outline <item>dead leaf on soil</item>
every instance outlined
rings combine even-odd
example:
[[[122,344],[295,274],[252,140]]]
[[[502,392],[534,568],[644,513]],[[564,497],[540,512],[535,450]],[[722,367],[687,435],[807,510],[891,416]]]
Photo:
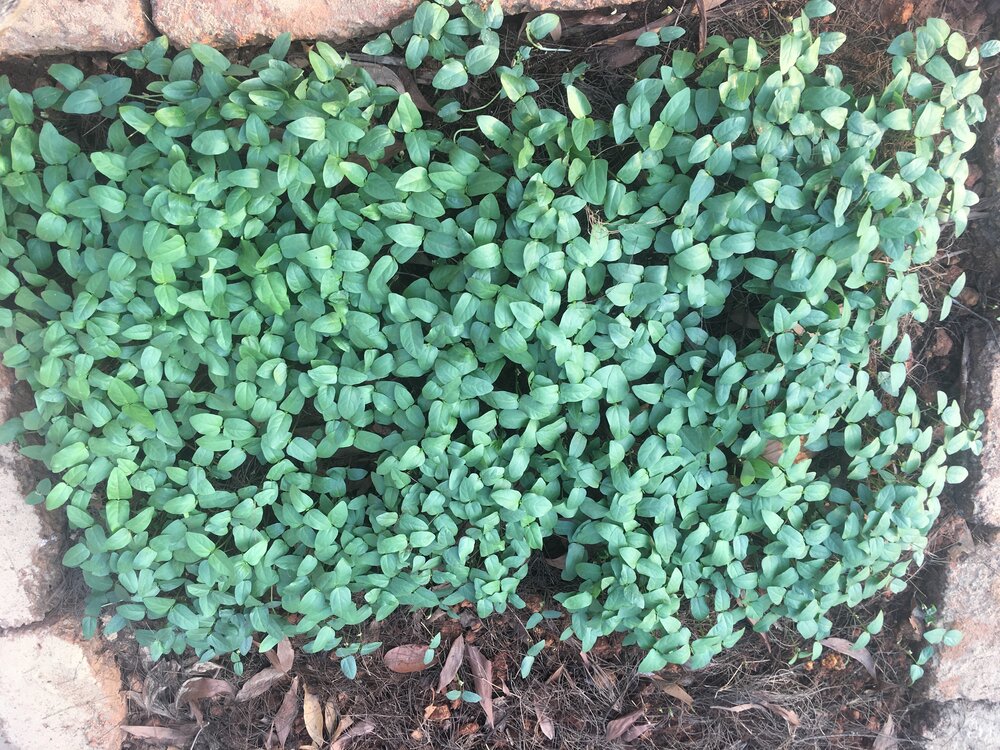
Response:
[[[445,721],[451,717],[451,712],[449,707],[444,704],[431,704],[426,706],[424,712],[424,719],[431,721]]]
[[[649,732],[654,728],[652,724],[646,723],[635,725],[622,736],[622,740],[627,743],[640,738]]]
[[[484,712],[489,727],[494,727],[493,695],[492,677],[493,673],[493,663],[486,658],[476,646],[467,645],[466,650],[468,655],[470,667],[477,693],[480,697],[480,704]]]
[[[898,747],[898,741],[896,737],[894,718],[890,715],[885,722],[874,742],[872,750],[896,750]]]
[[[627,13],[619,13],[612,15],[606,15],[600,12],[588,12],[579,17],[576,21],[577,24],[587,26],[617,25],[627,19]]]
[[[659,688],[668,695],[682,702],[690,708],[694,706],[694,700],[688,692],[679,684],[670,682],[663,681]]]
[[[800,726],[800,720],[795,712],[777,704],[764,702],[762,706],[785,719],[790,733],[794,734],[795,729]]]
[[[323,713],[323,722],[326,734],[330,736],[331,740],[336,738],[336,731],[338,730],[340,722],[340,713],[336,703],[332,700],[328,700],[324,706]]]
[[[244,702],[252,699],[268,691],[275,685],[287,678],[287,674],[274,668],[265,668],[264,670],[250,678],[242,687],[236,696],[236,700],[240,702]]]
[[[622,737],[643,715],[643,709],[639,709],[608,723],[606,734],[607,741],[614,741]]]
[[[555,558],[545,558],[544,563],[558,570],[565,570],[565,565],[566,555],[562,555]]]
[[[555,727],[552,719],[543,712],[537,707],[534,708],[538,724],[538,728],[545,737],[551,740],[555,738]]]
[[[175,705],[180,706],[186,703],[192,703],[200,700],[221,697],[232,697],[235,693],[235,688],[226,680],[201,677],[195,677],[187,680],[183,683],[178,691]]]
[[[854,648],[854,644],[845,639],[836,637],[831,637],[823,640],[822,645],[857,661],[864,666],[864,667],[873,678],[876,678],[875,666],[873,657],[867,648],[858,649]]]
[[[187,743],[198,732],[198,725],[193,723],[171,727],[124,725],[119,727],[128,734],[154,744],[170,745],[177,743]]]
[[[368,72],[376,84],[392,87],[400,94],[409,94],[413,102],[419,109],[432,112],[436,111],[429,103],[423,95],[409,71],[399,67],[391,68],[373,61],[354,60],[355,64]]]
[[[375,724],[369,720],[358,723],[352,723],[349,729],[342,734],[339,739],[331,745],[331,750],[345,750],[353,741],[356,738],[373,732],[375,728]]]
[[[546,685],[551,685],[561,677],[565,671],[565,665],[560,665],[545,681]]]
[[[337,739],[347,731],[354,723],[354,719],[349,716],[344,716],[339,720],[335,731],[331,732],[331,743],[335,743]]]
[[[318,698],[310,692],[308,685],[304,685],[303,698],[303,717],[306,729],[310,737],[316,745],[322,746],[324,741],[324,719],[323,708]]]
[[[292,682],[273,721],[274,730],[280,745],[283,749],[298,712],[298,696],[299,678],[297,675]]]
[[[455,679],[464,660],[465,652],[465,642],[463,636],[458,636],[453,642],[440,675],[438,686],[438,691],[443,692],[450,683]]]
[[[407,644],[393,648],[384,655],[384,663],[389,670],[398,673],[411,673],[426,670],[430,665],[424,663],[424,657],[427,651],[427,646],[416,644]]]

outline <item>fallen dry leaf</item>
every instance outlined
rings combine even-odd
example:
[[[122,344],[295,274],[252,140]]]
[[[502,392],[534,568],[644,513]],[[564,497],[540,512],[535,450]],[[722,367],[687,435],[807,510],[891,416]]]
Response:
[[[648,723],[638,724],[629,729],[622,737],[622,740],[627,743],[638,739],[648,733],[654,728],[652,724]]]
[[[331,745],[331,750],[345,750],[355,738],[374,732],[375,724],[369,720],[358,723],[353,723],[348,730],[344,732],[338,740]]]
[[[470,736],[479,732],[480,730],[480,724],[473,722],[462,724],[458,731],[458,736]]]
[[[469,658],[470,668],[473,678],[476,692],[480,697],[480,704],[484,712],[489,727],[494,727],[493,694],[492,678],[493,670],[492,662],[486,658],[476,646],[468,645],[466,649]]]
[[[606,736],[606,740],[610,741],[614,741],[622,737],[643,715],[643,709],[639,709],[609,722],[607,727]]]
[[[250,678],[242,687],[236,696],[236,700],[240,702],[244,702],[254,698],[266,692],[278,683],[286,678],[287,674],[275,668],[265,668],[264,670]]]
[[[276,652],[278,663],[276,666],[280,671],[287,673],[290,671],[294,661],[294,651],[291,645],[289,637],[285,637],[276,646]]]
[[[340,715],[339,710],[336,704],[333,700],[328,700],[324,706],[323,713],[323,722],[326,734],[335,739],[334,735],[340,723]]]
[[[555,738],[555,727],[551,718],[543,712],[536,706],[534,709],[538,724],[538,728],[545,737],[551,740]]]
[[[190,703],[205,699],[220,697],[232,697],[235,693],[235,688],[226,680],[201,677],[195,677],[187,680],[183,683],[178,691],[176,699],[176,705],[180,706],[186,703]]]
[[[565,670],[565,665],[561,665],[546,679],[545,684],[550,685],[556,681],[564,674]]]
[[[453,642],[440,675],[438,686],[439,692],[443,692],[450,683],[455,679],[464,660],[465,652],[465,642],[463,636],[458,636]]]
[[[411,673],[426,670],[430,665],[424,663],[424,657],[427,651],[427,646],[416,644],[406,644],[392,649],[385,654],[384,663],[389,670],[398,673]]]
[[[318,698],[310,692],[308,685],[304,685],[303,696],[303,717],[307,733],[316,745],[322,746],[324,740],[324,717],[323,708]]]
[[[885,722],[874,742],[872,750],[896,750],[898,747],[898,741],[896,737],[894,718],[890,715]]]
[[[876,678],[875,666],[873,657],[867,648],[858,649],[854,648],[854,644],[845,639],[836,637],[832,637],[822,640],[822,645],[859,662],[868,672],[874,678]]]
[[[555,558],[544,558],[544,563],[558,570],[565,570],[565,565],[566,555],[562,555]]]
[[[284,748],[298,712],[298,695],[299,677],[295,676],[273,720],[274,729],[280,746]]]
[[[369,73],[376,84],[392,87],[400,94],[409,94],[413,102],[419,109],[432,112],[437,111],[429,103],[423,95],[409,71],[401,67],[391,68],[373,61],[353,60],[357,66],[363,68]]]
[[[344,716],[339,720],[335,731],[331,733],[331,743],[334,743],[341,735],[345,734],[350,727],[354,724],[354,719],[349,716]]]
[[[431,721],[445,721],[451,717],[451,711],[447,704],[431,704],[426,706],[424,712],[424,719]]]
[[[712,706],[712,708],[722,710],[733,713],[739,713],[757,708],[763,708],[759,704],[751,703],[747,703],[734,706]]]
[[[120,727],[124,732],[153,744],[169,745],[177,743],[188,743],[198,730],[197,724],[192,723],[171,727],[126,725]]]
[[[777,704],[767,702],[763,702],[761,705],[769,710],[785,719],[790,733],[794,734],[794,730],[800,725],[800,720],[795,712]]]
[[[688,692],[683,687],[678,684],[664,681],[659,688],[668,695],[682,702],[690,708],[694,706],[694,700]]]

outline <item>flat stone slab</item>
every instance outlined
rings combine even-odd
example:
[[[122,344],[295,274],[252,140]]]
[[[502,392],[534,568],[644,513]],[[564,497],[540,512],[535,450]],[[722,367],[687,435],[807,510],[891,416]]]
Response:
[[[1000,529],[1000,346],[995,335],[989,329],[976,327],[969,331],[963,348],[965,389],[964,403],[965,411],[970,415],[976,409],[982,409],[985,415],[983,428],[983,449],[976,466],[972,470],[972,480],[968,492],[973,504],[972,518],[976,523]]]
[[[987,701],[1000,704],[1000,672],[995,667],[1000,648],[1000,577],[997,573],[997,561],[1000,557],[1000,543],[982,542],[968,556],[950,564],[935,624],[960,630],[964,635],[958,646],[941,648],[939,662],[932,674],[928,697],[937,701]]]
[[[74,615],[62,621],[40,628],[27,628],[0,635],[0,748],[7,750],[38,750],[42,748],[73,750],[117,750],[121,744],[121,732],[118,727],[126,717],[125,703],[121,694],[121,677],[111,656],[100,651],[99,641],[86,642],[79,639],[79,619]]]
[[[0,33],[0,58],[19,56],[31,56],[69,52],[108,51],[121,52],[141,46],[154,36],[141,0],[20,0],[26,7],[11,27]]]
[[[942,706],[937,724],[924,735],[924,750],[986,750],[997,747],[997,739],[1000,735],[1000,709],[994,704],[968,701],[954,701]]]
[[[168,37],[175,46],[187,47],[196,42],[225,47],[264,43],[287,31],[296,39],[320,39],[343,41],[391,27],[410,16],[420,0],[281,0],[247,0],[243,2],[230,2],[226,0],[152,0],[153,21],[157,29]]]
[[[187,47],[196,42],[225,47],[265,43],[286,31],[296,39],[317,39],[338,42],[360,38],[392,27],[411,16],[420,0],[248,0],[241,2],[226,0],[151,0],[154,26],[178,47]],[[580,10],[606,6],[608,0],[504,0],[502,4],[508,12],[549,9],[554,10]]]
[[[63,579],[63,569],[61,564],[63,531],[60,514],[46,512],[43,507],[27,505],[24,500],[37,481],[38,469],[34,463],[23,457],[14,445],[0,445],[0,628],[19,627],[42,620],[50,608],[53,592]],[[13,393],[13,374],[9,369],[0,367],[0,423],[30,407],[30,400],[23,404]]]

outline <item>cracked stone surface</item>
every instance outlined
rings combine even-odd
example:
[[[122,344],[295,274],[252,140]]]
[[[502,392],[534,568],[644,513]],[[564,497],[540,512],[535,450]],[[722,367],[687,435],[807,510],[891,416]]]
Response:
[[[176,45],[184,47],[196,42],[225,47],[263,43],[286,31],[297,39],[320,39],[338,42],[360,37],[389,28],[408,17],[420,1],[416,0],[250,0],[238,3],[226,0],[152,0],[153,24]],[[579,10],[607,6],[607,0],[504,0],[503,7],[510,12],[545,9],[560,10]]]
[[[1000,712],[994,704],[963,700],[948,703],[943,706],[937,724],[925,736],[924,750],[987,750],[997,747],[1000,736]]]
[[[0,628],[13,628],[40,621],[48,612],[53,592],[62,580],[63,572],[61,564],[63,529],[58,516],[48,513],[41,507],[27,505],[23,500],[37,482],[38,474],[32,462],[21,456],[15,446],[4,445],[0,447]],[[15,395],[12,387],[13,373],[6,368],[0,368],[0,423],[31,407],[30,396],[27,404]]]
[[[112,657],[101,650],[100,641],[84,641],[79,638],[79,623],[76,615],[70,615],[65,621],[11,631],[0,636],[0,717],[0,747],[4,750],[38,750],[42,748],[73,750],[117,750],[122,742],[118,726],[125,720],[126,708],[120,692],[120,676]]]
[[[969,332],[964,348],[967,360],[965,368],[967,380],[964,399],[967,413],[978,407],[987,415],[983,428],[983,451],[972,473],[975,483],[970,491],[974,504],[972,519],[978,524],[1000,528],[1000,344],[988,329],[975,329]]]
[[[1000,564],[1000,543],[980,543],[972,553],[963,559],[951,562],[939,608],[938,620],[944,625],[963,631],[962,641],[956,646],[942,649],[939,663],[934,671],[928,697],[938,701],[988,701],[1000,703],[1000,671],[983,666],[995,663],[1000,650]]]
[[[120,52],[140,46],[153,37],[153,32],[145,12],[142,0],[31,0],[10,28],[0,33],[0,58],[51,54],[63,52],[112,51]]]

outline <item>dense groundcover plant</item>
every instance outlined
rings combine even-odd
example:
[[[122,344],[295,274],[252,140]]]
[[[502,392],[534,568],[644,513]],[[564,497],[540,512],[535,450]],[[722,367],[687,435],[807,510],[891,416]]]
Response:
[[[549,13],[528,24],[528,43],[500,68],[499,6],[423,2],[413,19],[365,48],[433,71],[436,114],[322,42],[310,49],[306,68],[286,62],[287,37],[244,67],[204,45],[171,56],[162,38],[123,57],[137,77],[90,76],[62,63],[49,69],[58,85],[21,93],[0,78],[0,290],[5,363],[33,387],[36,406],[4,430],[52,472],[32,498],[64,513],[81,536],[64,558],[91,586],[85,629],[132,624],[154,656],[192,646],[203,657],[269,647],[285,635],[304,636],[310,650],[356,651],[360,625],[402,607],[433,608],[472,599],[482,617],[523,603],[517,592],[529,559],[553,535],[567,542],[561,601],[584,648],[618,630],[648,652],[642,670],[679,662],[698,668],[744,633],[789,618],[806,639],[830,634],[829,609],[900,587],[912,559],[920,559],[943,486],[965,476],[947,457],[978,446],[976,431],[945,398],[924,405],[906,383],[911,341],[900,324],[928,319],[916,268],[933,260],[944,223],[961,232],[975,196],[964,187],[973,125],[984,118],[977,61],[998,45],[971,49],[939,19],[897,38],[889,50],[896,76],[881,95],[859,98],[826,56],[844,42],[843,34],[811,32],[809,20],[834,10],[826,0],[814,0],[778,42],[711,38],[697,55],[678,45],[679,28],[639,37],[652,54],[606,120],[588,102],[586,72],[566,76],[564,108],[540,107],[525,67],[555,24]],[[472,78],[512,104],[505,120],[461,108],[461,89]]]

